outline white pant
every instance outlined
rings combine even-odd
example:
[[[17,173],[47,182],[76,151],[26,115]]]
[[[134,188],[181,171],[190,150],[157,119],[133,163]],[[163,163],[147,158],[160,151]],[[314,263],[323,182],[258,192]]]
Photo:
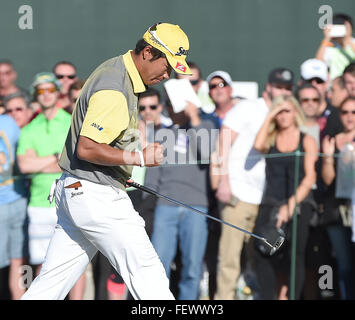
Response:
[[[54,232],[57,221],[56,207],[32,207],[28,206],[27,211],[29,222],[28,230],[29,236],[29,243],[30,263],[34,265],[39,265],[43,263],[49,244]]]
[[[56,203],[58,219],[54,234],[50,242],[45,261],[42,266],[41,272],[21,299],[38,300],[42,299],[47,300],[64,299],[76,282],[98,250],[102,252],[121,275],[131,293],[135,299],[175,299],[169,289],[169,282],[162,264],[146,233],[144,221],[134,209],[130,199],[126,192],[112,187],[93,183],[64,173],[58,182],[56,190]],[[78,181],[83,185],[77,189],[73,188],[64,188]]]

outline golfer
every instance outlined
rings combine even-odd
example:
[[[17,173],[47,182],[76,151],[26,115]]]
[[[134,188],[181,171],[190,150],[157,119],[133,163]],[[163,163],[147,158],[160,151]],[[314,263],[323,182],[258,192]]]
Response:
[[[149,145],[143,150],[139,151],[138,116],[138,94],[146,90],[146,86],[157,84],[170,77],[172,70],[184,74],[192,74],[185,61],[189,46],[188,38],[179,26],[161,22],[149,28],[137,43],[135,49],[123,55],[109,59],[96,68],[87,80],[77,101],[67,139],[59,161],[63,174],[56,184],[55,195],[58,223],[50,243],[41,272],[21,299],[64,299],[98,250],[102,252],[121,276],[135,299],[175,299],[169,289],[169,282],[162,265],[146,233],[144,221],[134,209],[125,189],[127,180],[131,177],[132,166],[158,166],[163,161],[163,147],[157,143]]]

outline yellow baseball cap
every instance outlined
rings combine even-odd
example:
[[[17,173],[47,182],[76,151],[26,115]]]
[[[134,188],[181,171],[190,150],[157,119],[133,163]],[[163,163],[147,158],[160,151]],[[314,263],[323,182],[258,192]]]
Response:
[[[147,30],[143,36],[143,38],[147,43],[151,45],[165,54],[169,63],[174,70],[178,73],[182,74],[191,75],[192,73],[186,62],[186,57],[188,53],[189,47],[189,41],[187,36],[179,26],[167,23],[156,23]]]

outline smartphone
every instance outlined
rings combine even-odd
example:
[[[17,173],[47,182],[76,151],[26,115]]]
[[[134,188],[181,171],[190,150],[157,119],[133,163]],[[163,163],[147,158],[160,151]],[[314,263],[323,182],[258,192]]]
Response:
[[[332,25],[331,28],[330,35],[332,38],[336,38],[343,37],[346,35],[346,29],[345,25]]]

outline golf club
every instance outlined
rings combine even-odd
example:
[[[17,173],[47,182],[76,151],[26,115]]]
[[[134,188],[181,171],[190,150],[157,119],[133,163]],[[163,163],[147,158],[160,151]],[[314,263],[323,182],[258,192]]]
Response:
[[[156,191],[141,185],[135,182],[131,181],[126,181],[127,185],[138,189],[153,195],[167,200],[175,204],[182,206],[213,220],[224,224],[236,229],[264,242],[271,248],[270,255],[273,255],[282,245],[285,239],[283,236],[278,237],[274,244],[269,243],[267,239],[241,228],[236,226],[221,219],[215,217],[209,214],[176,200],[168,197],[157,192]]]

